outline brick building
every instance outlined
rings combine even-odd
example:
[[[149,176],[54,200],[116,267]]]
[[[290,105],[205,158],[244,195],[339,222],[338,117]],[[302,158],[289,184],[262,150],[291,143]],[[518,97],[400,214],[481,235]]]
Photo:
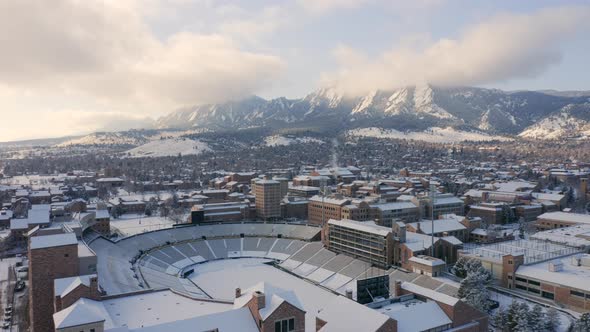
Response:
[[[350,204],[352,200],[336,196],[334,197],[329,197],[315,196],[309,199],[308,223],[312,224],[319,225],[331,219],[338,220],[342,218],[342,211],[344,206]]]
[[[265,220],[277,219],[281,217],[281,202],[282,198],[281,193],[281,184],[279,181],[264,179],[254,181],[254,191],[256,198],[256,213],[258,218]]]
[[[71,233],[39,236],[35,236],[30,239],[28,255],[29,263],[29,318],[32,332],[40,332],[45,331],[49,332],[54,331],[52,316],[54,312],[54,280],[63,278],[79,276],[78,243],[75,235]]]

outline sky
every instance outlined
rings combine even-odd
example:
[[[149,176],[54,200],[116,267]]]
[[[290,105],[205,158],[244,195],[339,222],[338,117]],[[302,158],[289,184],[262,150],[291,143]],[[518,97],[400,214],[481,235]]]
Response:
[[[443,86],[476,86],[509,90],[589,90],[590,26],[590,5],[587,1],[503,0],[233,0],[1,0],[0,8],[0,141],[75,135],[96,131],[148,127],[155,119],[180,107],[238,99],[255,94],[267,98],[300,98],[320,87],[332,87],[348,95],[362,95],[376,89],[390,89],[424,83]]]

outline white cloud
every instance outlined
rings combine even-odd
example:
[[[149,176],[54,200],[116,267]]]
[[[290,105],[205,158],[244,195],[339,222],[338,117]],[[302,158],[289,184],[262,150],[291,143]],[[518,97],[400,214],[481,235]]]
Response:
[[[141,109],[166,111],[175,106],[242,97],[256,92],[266,86],[281,73],[285,65],[279,57],[273,55],[244,51],[228,36],[214,33],[202,34],[187,32],[181,32],[162,38],[157,38],[146,24],[143,15],[154,10],[142,8],[145,2],[108,0],[104,1],[78,1],[72,0],[36,1],[0,0],[0,41],[2,45],[0,56],[0,87],[42,94],[57,94],[70,93],[86,95],[118,110]],[[150,7],[155,7],[158,1],[150,1]]]
[[[352,9],[357,8],[375,0],[298,0],[299,4],[305,9],[310,12],[318,14],[327,12],[331,10],[342,9]]]
[[[470,27],[457,39],[441,39],[425,47],[419,48],[407,46],[398,47],[382,53],[376,57],[370,57],[360,51],[347,46],[338,47],[334,53],[340,64],[338,72],[323,74],[323,84],[335,86],[348,94],[362,94],[375,89],[389,89],[426,82],[437,85],[478,85],[503,81],[516,78],[535,77],[561,60],[560,44],[578,32],[588,30],[590,23],[590,7],[565,7],[546,9],[527,15],[499,15],[486,22]]]
[[[16,112],[10,116],[9,125],[4,126],[0,132],[0,142],[16,140],[53,137],[60,137],[72,135],[79,135],[97,131],[113,131],[131,129],[149,128],[153,126],[153,119],[139,115],[122,112],[104,111],[88,111],[76,109],[52,110],[43,109],[38,111],[26,112]]]

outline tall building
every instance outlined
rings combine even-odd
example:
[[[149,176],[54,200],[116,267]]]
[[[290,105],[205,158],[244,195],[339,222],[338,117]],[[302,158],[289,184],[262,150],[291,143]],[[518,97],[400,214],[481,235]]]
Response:
[[[310,224],[321,225],[331,219],[337,220],[342,219],[342,211],[345,206],[351,203],[350,199],[334,196],[336,197],[324,197],[317,195],[309,199],[308,214],[308,221]]]
[[[57,279],[71,277],[79,275],[78,242],[74,233],[67,233],[63,234],[58,234],[38,236],[31,237],[30,241],[28,254],[29,262],[29,315],[31,327],[31,331],[35,332],[54,331],[53,321],[54,305],[54,280]]]
[[[265,220],[280,218],[281,216],[281,186],[280,182],[273,180],[263,179],[254,181],[256,201],[256,213],[258,218]]]
[[[324,227],[326,228],[324,242],[328,249],[337,253],[344,254],[370,263],[383,268],[391,266],[394,261],[394,242],[392,230],[386,227],[378,226],[371,222],[362,222],[344,219],[340,220],[330,219]]]

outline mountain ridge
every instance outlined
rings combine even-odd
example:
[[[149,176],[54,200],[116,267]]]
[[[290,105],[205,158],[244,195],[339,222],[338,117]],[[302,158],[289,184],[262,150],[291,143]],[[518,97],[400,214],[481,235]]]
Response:
[[[268,100],[255,96],[238,101],[189,107],[173,112],[156,120],[156,128],[186,128],[239,129],[257,127],[286,128],[297,126],[309,126],[323,128],[335,128],[341,131],[355,128],[379,126],[386,129],[405,130],[425,130],[431,127],[450,127],[463,130],[479,130],[490,134],[519,135],[539,122],[557,113],[567,105],[578,105],[590,102],[590,95],[585,92],[566,91],[562,93],[553,90],[541,91],[509,91],[472,87],[438,87],[426,84],[389,90],[375,90],[358,97],[348,97],[332,88],[321,88],[299,99],[276,98]]]

